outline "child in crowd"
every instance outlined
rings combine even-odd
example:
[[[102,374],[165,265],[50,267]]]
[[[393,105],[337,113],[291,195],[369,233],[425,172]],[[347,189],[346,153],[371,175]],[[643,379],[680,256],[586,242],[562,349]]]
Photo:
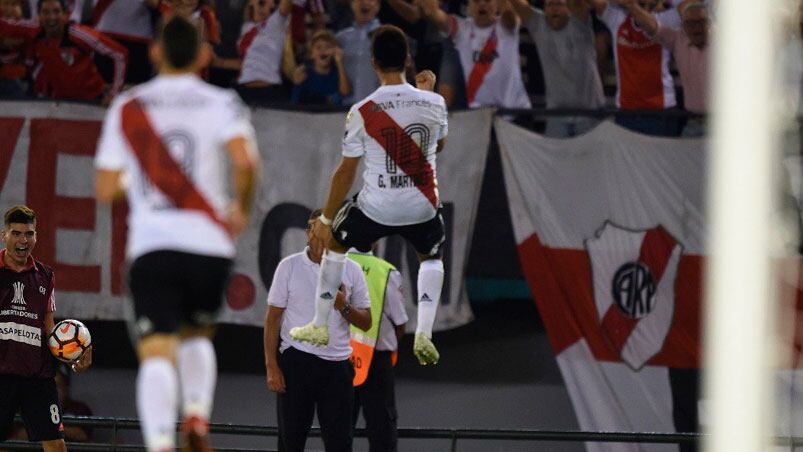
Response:
[[[334,35],[329,30],[320,30],[313,34],[309,42],[309,61],[297,67],[293,76],[294,88],[292,94],[292,103],[343,106],[343,97],[351,94],[351,87],[343,63],[343,50],[339,48]]]

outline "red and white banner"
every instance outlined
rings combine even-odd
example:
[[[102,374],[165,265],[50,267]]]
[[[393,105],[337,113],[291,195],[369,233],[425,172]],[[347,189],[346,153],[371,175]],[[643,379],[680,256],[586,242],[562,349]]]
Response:
[[[702,141],[651,138],[627,131],[607,121],[585,135],[565,140],[545,138],[498,119],[495,125],[501,151],[507,191],[522,268],[535,299],[568,390],[581,429],[597,431],[688,431],[697,425],[698,373],[700,358],[701,293],[701,259],[704,235],[703,206],[706,154]],[[607,443],[587,443],[589,451],[677,451],[679,446]]]
[[[112,208],[95,203],[93,159],[105,109],[93,106],[45,102],[0,102],[0,212],[19,202],[30,205],[38,214],[36,257],[56,268],[58,316],[83,319],[120,320],[129,315],[125,284],[126,203],[115,203]],[[261,182],[250,225],[239,241],[234,272],[220,318],[222,322],[260,326],[264,323],[267,291],[275,269],[284,256],[302,250],[306,240],[305,229],[309,212],[323,204],[331,173],[338,163],[345,117],[342,113],[315,114],[257,109],[251,112],[262,157]],[[447,229],[447,241],[442,249],[447,275],[435,327],[439,330],[460,326],[473,319],[463,281],[490,138],[492,111],[459,112],[450,116],[450,129],[454,132],[438,159],[439,187]],[[411,319],[408,328],[415,328],[414,292],[417,264],[415,252],[396,236],[380,245],[380,255],[397,265],[402,273],[408,311]],[[355,181],[355,193],[361,184]]]

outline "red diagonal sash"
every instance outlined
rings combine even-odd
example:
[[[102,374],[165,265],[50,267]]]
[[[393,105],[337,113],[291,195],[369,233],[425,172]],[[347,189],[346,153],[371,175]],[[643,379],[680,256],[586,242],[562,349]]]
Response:
[[[473,67],[466,84],[467,98],[469,105],[473,102],[479,89],[482,85],[485,78],[491,69],[494,62],[498,40],[496,34],[496,24],[493,29],[490,35],[486,41]]]
[[[652,275],[654,283],[658,285],[665,271],[675,245],[675,240],[660,226],[646,232],[640,250],[639,262],[648,268]],[[602,319],[602,329],[616,351],[620,352],[633,330],[640,320],[626,317],[614,302],[609,308]]]
[[[433,169],[427,160],[424,152],[416,142],[384,111],[372,101],[368,101],[358,109],[364,121],[367,133],[384,149],[387,154],[404,173],[412,178],[414,184],[436,209],[438,208],[438,199]]]
[[[228,232],[228,227],[217,215],[214,209],[198,191],[191,180],[184,173],[178,163],[174,160],[151,124],[141,105],[136,99],[132,99],[122,107],[122,127],[123,133],[143,171],[150,181],[156,187],[179,209],[201,211]]]

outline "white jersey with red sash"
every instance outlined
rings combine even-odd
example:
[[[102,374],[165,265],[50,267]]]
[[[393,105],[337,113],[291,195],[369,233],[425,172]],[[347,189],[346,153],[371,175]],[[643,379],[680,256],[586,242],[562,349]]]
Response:
[[[669,69],[670,52],[640,28],[631,15],[616,7],[608,6],[600,17],[615,38],[614,55],[616,63],[617,87],[616,104],[622,109],[661,109],[673,107],[676,103],[673,79]],[[672,9],[655,14],[657,20],[663,27],[680,28],[680,19],[676,9]]]
[[[234,244],[223,222],[229,201],[226,168],[226,143],[237,137],[253,140],[254,134],[248,111],[234,92],[210,86],[194,75],[160,76],[117,97],[106,115],[96,157],[96,168],[125,172],[130,213],[128,221],[129,235],[127,255],[132,259],[151,251],[170,250],[213,256],[230,257],[234,256]]]
[[[466,83],[466,92],[469,106],[473,108],[487,106],[514,108],[530,108],[531,104],[522,80],[519,50],[519,27],[509,30],[497,20],[491,27],[478,27],[471,18],[463,18],[452,15],[449,35],[458,51]]]
[[[389,226],[401,226],[421,223],[430,220],[436,215],[439,204],[436,169],[437,141],[446,137],[448,130],[447,110],[444,99],[436,93],[420,90],[408,84],[382,86],[362,101],[352,106],[347,116],[342,155],[348,157],[365,157],[364,183],[357,200],[359,207],[366,216],[378,223]]]

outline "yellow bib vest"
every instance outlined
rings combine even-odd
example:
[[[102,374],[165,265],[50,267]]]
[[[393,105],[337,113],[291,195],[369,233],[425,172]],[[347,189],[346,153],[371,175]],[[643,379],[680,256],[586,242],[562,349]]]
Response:
[[[374,351],[379,334],[379,330],[384,306],[385,294],[390,272],[396,270],[394,266],[384,260],[369,254],[349,253],[347,257],[360,265],[364,273],[371,302],[371,315],[372,321],[370,329],[366,332],[351,325],[350,330],[351,338],[350,343],[353,350],[351,360],[355,370],[353,385],[358,386],[364,383],[368,375]]]

